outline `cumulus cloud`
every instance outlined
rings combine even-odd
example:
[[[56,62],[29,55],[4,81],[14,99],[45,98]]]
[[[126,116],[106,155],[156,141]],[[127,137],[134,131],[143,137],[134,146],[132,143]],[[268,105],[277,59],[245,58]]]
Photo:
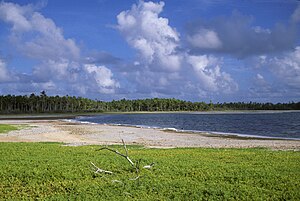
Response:
[[[41,82],[45,82],[49,80],[49,78],[51,78],[57,80],[72,81],[76,81],[77,77],[81,70],[81,64],[77,62],[72,61],[65,58],[60,58],[62,59],[54,60],[49,60],[43,61],[38,65],[33,68],[33,75],[36,79],[37,80]]]
[[[268,63],[269,67],[276,77],[277,77],[287,85],[291,87],[295,88],[299,90],[300,88],[300,46],[297,46],[294,51],[287,53],[286,52],[283,56],[279,56],[269,59]]]
[[[19,32],[22,31],[27,31],[31,29],[32,28],[30,23],[27,19],[26,17],[28,14],[33,12],[33,8],[31,5],[25,6],[19,6],[18,4],[3,2],[4,1],[0,2],[0,18],[5,21],[12,24],[12,30],[15,31]]]
[[[142,71],[134,72],[132,80],[136,82],[135,87],[137,92],[147,94],[147,93],[151,94],[155,94],[176,95],[181,89],[182,84],[183,86],[183,78],[179,73],[173,72],[175,73],[161,72],[162,73],[153,72],[148,70],[144,70]]]
[[[292,90],[284,85],[282,84],[280,80],[273,80],[270,76],[267,80],[266,78],[267,77],[260,73],[258,73],[253,77],[252,81],[253,81],[245,95],[249,101],[268,102],[271,100],[278,102],[285,102],[287,97],[288,98],[295,99],[298,95],[299,97],[299,92]]]
[[[78,90],[77,93],[84,93],[90,90],[97,91],[97,93],[114,93],[114,90],[120,86],[118,82],[112,78],[113,75],[110,69],[104,66],[97,66],[92,64],[103,61],[107,63],[115,61],[118,59],[102,52],[88,57],[84,59],[77,44],[74,39],[66,38],[63,33],[62,29],[56,25],[52,19],[46,17],[37,11],[39,6],[30,4],[22,6],[14,3],[4,2],[0,2],[0,19],[12,26],[11,27],[9,39],[19,52],[25,56],[39,62],[34,66],[31,74],[17,73],[18,82],[9,86],[19,91],[38,90],[48,90],[58,92],[63,92],[67,93],[73,90]],[[4,62],[0,59],[0,82],[8,81],[10,74]],[[89,62],[89,66],[84,64]]]
[[[295,23],[299,23],[300,21],[300,3],[294,12],[291,17],[292,22]]]
[[[0,82],[5,82],[11,80],[10,75],[7,69],[6,63],[0,58]]]
[[[197,76],[198,76],[202,86],[201,88],[206,91],[212,92],[216,92],[221,91],[225,93],[230,93],[234,92],[238,90],[238,86],[236,82],[231,78],[230,74],[221,71],[220,67],[217,63],[217,59],[215,57],[204,55],[200,56],[188,56],[187,60],[188,62],[193,68]]]
[[[93,51],[86,57],[84,62],[87,63],[102,64],[100,65],[111,64],[115,64],[120,63],[121,59],[116,57],[111,54],[107,52],[102,51],[98,52],[99,51]]]
[[[222,44],[222,43],[219,38],[217,33],[211,30],[205,29],[199,29],[195,34],[187,36],[187,41],[194,47],[199,48],[216,49],[221,48]]]
[[[58,27],[55,24],[51,19],[45,17],[40,13],[35,11],[33,5],[22,6],[12,3],[4,2],[0,2],[0,19],[12,25],[11,34],[11,39],[19,50],[25,55],[33,58],[44,59],[53,59],[61,57],[72,57],[73,59],[78,58],[80,54],[80,50],[75,43],[74,39],[65,39],[63,35],[63,31]]]
[[[253,68],[257,71],[267,73],[268,75],[268,79],[261,73],[257,73],[253,80],[252,85],[249,89],[252,96],[257,98],[261,97],[265,100],[271,99],[277,99],[281,101],[285,98],[298,99],[300,95],[300,47],[298,46],[292,51],[286,52],[279,56],[261,56],[257,57],[253,60],[254,64]]]
[[[175,71],[179,69],[181,64],[181,57],[176,53],[176,49],[178,46],[179,39],[179,35],[175,29],[169,26],[169,22],[167,18],[159,17],[159,15],[162,11],[164,6],[164,2],[155,3],[150,1],[151,2],[146,2],[140,1],[137,6],[134,4],[130,10],[124,11],[120,13],[117,17],[118,23],[117,28],[122,34],[125,38],[128,43],[134,48],[138,50],[145,63],[155,68],[160,67],[159,71],[160,70],[164,70]]]
[[[272,88],[270,84],[266,81],[264,76],[262,74],[258,73],[257,73],[253,80],[255,82],[253,82],[255,87],[250,88],[251,92],[253,92],[261,95],[263,93],[267,93],[269,96],[271,92],[272,94]]]
[[[192,52],[197,53],[197,52],[204,53],[224,53],[241,58],[251,56],[271,53],[289,50],[294,46],[298,38],[299,33],[295,23],[291,23],[286,25],[277,23],[272,29],[268,29],[258,26],[253,25],[254,18],[250,16],[247,16],[235,11],[231,16],[224,16],[213,19],[209,21],[199,21],[191,23],[187,31],[187,42]],[[294,22],[299,22],[298,21],[299,6],[292,16]]]
[[[96,82],[98,87],[96,88],[98,89],[100,93],[110,94],[115,92],[115,89],[120,87],[120,85],[116,80],[112,79],[113,75],[110,69],[109,69],[104,66],[98,66],[91,64],[86,64],[85,63],[84,68],[87,73],[89,79],[90,78]]]
[[[179,34],[176,30],[169,25],[168,19],[159,16],[163,10],[164,2],[157,3],[140,1],[137,5],[133,5],[130,10],[121,12],[117,17],[118,23],[117,28],[132,47],[137,50],[139,54],[137,60],[133,65],[134,72],[124,74],[136,87],[136,93],[161,94],[169,94],[178,95],[179,91],[186,95],[190,93],[194,94],[198,92],[202,94],[217,93],[232,93],[237,91],[238,86],[229,74],[222,71],[221,63],[215,62],[216,58],[211,56],[204,55],[200,56],[193,56],[183,50]],[[217,33],[212,30],[204,28],[200,30],[197,30],[196,34],[187,39],[197,47],[212,48],[220,48],[222,45]],[[181,48],[181,51],[176,50]]]

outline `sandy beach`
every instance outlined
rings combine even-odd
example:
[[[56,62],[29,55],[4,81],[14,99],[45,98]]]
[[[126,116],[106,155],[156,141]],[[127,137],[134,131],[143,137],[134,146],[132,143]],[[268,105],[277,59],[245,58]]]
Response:
[[[71,146],[75,146],[97,144],[101,145],[120,144],[122,139],[128,144],[136,144],[148,147],[166,148],[181,147],[198,147],[221,148],[237,148],[264,147],[274,149],[287,149],[300,150],[300,140],[288,140],[266,139],[237,138],[233,137],[216,136],[209,134],[181,133],[168,131],[164,131],[159,129],[142,128],[119,126],[75,123],[59,120],[1,120],[0,124],[6,124],[23,125],[23,129],[0,135],[0,142],[61,142]]]

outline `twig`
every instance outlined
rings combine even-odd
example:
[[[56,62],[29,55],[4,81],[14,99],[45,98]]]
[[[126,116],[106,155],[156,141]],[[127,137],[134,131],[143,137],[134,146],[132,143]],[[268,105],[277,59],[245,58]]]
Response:
[[[123,182],[118,180],[112,180],[112,183],[122,183],[123,185]]]
[[[128,157],[128,151],[125,143],[123,139],[122,140],[122,141],[124,148],[126,152],[126,156]]]
[[[153,162],[149,165],[147,165],[142,168],[146,169],[151,169],[152,167],[155,163]]]
[[[135,178],[128,179],[133,181],[139,179],[141,177],[139,176],[138,176]]]
[[[95,164],[91,162],[91,163],[96,169],[95,173],[100,173],[98,172],[103,173],[113,174],[113,172],[101,169],[95,165]]]

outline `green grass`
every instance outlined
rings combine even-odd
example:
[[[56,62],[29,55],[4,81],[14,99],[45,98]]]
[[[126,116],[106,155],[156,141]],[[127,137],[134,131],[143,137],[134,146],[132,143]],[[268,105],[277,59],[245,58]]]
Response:
[[[2,133],[6,133],[10,131],[16,130],[20,129],[16,126],[7,124],[0,124],[0,135]]]
[[[133,160],[140,159],[143,166],[152,162],[156,163],[152,170],[143,169],[141,173],[142,177],[139,182],[128,179],[136,177],[128,162],[123,158],[107,150],[95,151],[98,146],[69,147],[56,143],[0,143],[0,200],[40,199],[45,200],[300,200],[300,151],[274,151],[267,149],[211,149],[197,148],[175,149],[148,149],[137,146],[129,146],[129,155]],[[92,173],[90,164],[91,160],[102,169],[113,171],[113,175],[102,175]],[[122,152],[121,146],[112,146]],[[122,182],[113,182],[114,179]]]

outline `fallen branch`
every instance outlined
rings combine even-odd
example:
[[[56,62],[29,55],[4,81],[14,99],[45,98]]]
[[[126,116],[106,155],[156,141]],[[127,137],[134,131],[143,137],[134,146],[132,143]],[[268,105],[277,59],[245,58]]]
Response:
[[[96,150],[97,151],[103,150],[107,150],[112,152],[126,159],[135,170],[136,172],[136,177],[134,178],[128,179],[130,180],[137,181],[139,186],[140,182],[140,178],[143,176],[140,176],[140,165],[141,159],[137,160],[135,163],[129,158],[128,154],[128,150],[126,145],[123,139],[122,140],[123,145],[125,152],[125,154],[121,153],[117,150],[110,148],[106,146],[105,146],[101,148]],[[99,168],[96,166],[91,162],[92,165],[97,169],[95,173],[102,172],[112,174],[112,172],[110,171],[103,170]],[[150,165],[143,166],[144,169],[151,169],[154,164],[155,163],[151,163]],[[123,182],[116,180],[111,181],[114,183],[121,183]]]
[[[121,153],[117,150],[112,149],[108,147],[106,147],[106,146],[99,149],[97,150],[101,150],[105,149],[115,153],[127,159],[127,160],[132,166],[132,167],[136,168],[136,167],[135,165],[129,157],[128,155],[128,151],[125,143],[123,139],[122,138],[122,142],[126,153],[126,155],[125,155]]]
[[[113,174],[113,172],[101,169],[95,165],[95,164],[91,162],[91,163],[96,169],[95,173],[104,173]]]

